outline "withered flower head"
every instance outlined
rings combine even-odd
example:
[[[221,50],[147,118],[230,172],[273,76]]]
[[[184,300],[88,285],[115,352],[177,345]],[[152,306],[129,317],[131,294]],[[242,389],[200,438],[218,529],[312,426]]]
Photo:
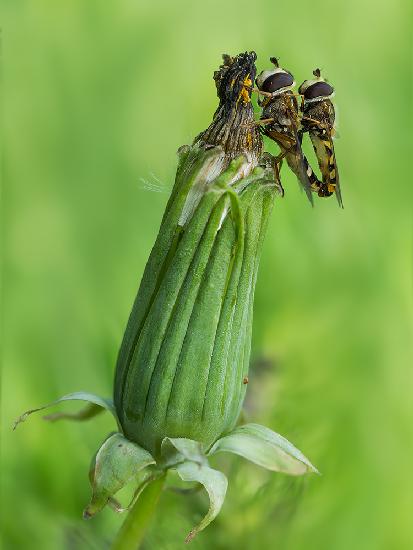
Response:
[[[213,120],[209,127],[193,141],[207,148],[218,145],[222,146],[225,153],[227,162],[241,154],[245,155],[252,168],[257,164],[262,151],[262,140],[258,126],[254,122],[254,113],[251,101],[251,92],[256,73],[255,61],[256,57],[256,52],[246,52],[233,57],[223,53],[223,63],[214,75],[219,101],[219,105],[214,115]]]

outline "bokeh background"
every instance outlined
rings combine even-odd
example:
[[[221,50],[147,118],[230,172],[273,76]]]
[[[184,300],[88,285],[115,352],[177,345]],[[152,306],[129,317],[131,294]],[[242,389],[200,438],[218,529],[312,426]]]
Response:
[[[222,54],[256,49],[259,70],[267,67],[269,55],[277,55],[299,83],[320,66],[336,88],[340,139],[336,142],[345,208],[341,212],[334,199],[317,201],[311,210],[292,175],[282,168],[286,197],[276,203],[267,235],[256,293],[253,356],[247,407],[249,417],[289,437],[324,474],[300,479],[268,473],[235,457],[215,459],[231,478],[226,503],[218,519],[191,544],[194,549],[403,550],[412,547],[411,425],[412,411],[411,339],[412,335],[411,252],[412,58],[410,2],[258,0],[195,1],[2,0],[3,200],[4,271],[2,401],[2,545],[8,549],[106,549],[123,519],[109,510],[87,523],[80,516],[89,496],[87,473],[90,458],[114,423],[107,415],[85,424],[45,424],[38,415],[12,433],[12,420],[26,409],[79,389],[110,396],[116,356],[131,305],[172,185],[176,163],[175,151],[208,125],[217,103],[212,75]],[[144,546],[148,549],[182,549],[184,536],[208,504],[203,494],[187,497],[165,492]]]

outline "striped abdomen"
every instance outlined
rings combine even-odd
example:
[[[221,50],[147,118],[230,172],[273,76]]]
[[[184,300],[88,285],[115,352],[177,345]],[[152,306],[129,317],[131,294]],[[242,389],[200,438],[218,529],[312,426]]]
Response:
[[[322,176],[322,184],[318,192],[318,196],[330,196],[336,192],[340,205],[341,203],[341,197],[339,196],[338,183],[338,175],[333,142],[325,129],[323,130],[313,130],[309,132],[310,136]]]

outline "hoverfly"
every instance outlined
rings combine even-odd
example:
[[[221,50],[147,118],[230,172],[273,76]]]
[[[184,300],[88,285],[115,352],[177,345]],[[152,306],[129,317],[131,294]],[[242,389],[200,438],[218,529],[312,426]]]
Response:
[[[277,176],[279,176],[279,166],[285,156],[288,165],[297,177],[310,202],[313,203],[312,194],[312,189],[317,189],[321,185],[304,156],[301,147],[300,133],[301,128],[299,107],[296,96],[292,90],[295,84],[292,74],[279,66],[277,58],[271,56],[270,61],[274,64],[274,69],[262,71],[256,79],[257,90],[265,97],[257,102],[262,108],[260,124],[264,125],[263,133],[278,144],[281,150],[281,154],[274,158],[274,166]]]
[[[333,140],[335,133],[334,123],[335,119],[335,110],[331,99],[334,94],[334,88],[321,77],[320,69],[314,69],[313,74],[316,79],[304,81],[299,88],[298,92],[303,96],[300,138],[301,142],[303,132],[308,132],[317,158],[322,177],[322,183],[312,182],[312,187],[320,197],[328,197],[335,193],[340,207],[343,207]]]

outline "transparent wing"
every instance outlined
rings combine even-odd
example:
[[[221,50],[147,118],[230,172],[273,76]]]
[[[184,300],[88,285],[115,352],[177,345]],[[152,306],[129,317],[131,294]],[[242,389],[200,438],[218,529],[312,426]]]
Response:
[[[287,162],[295,173],[311,204],[313,204],[313,197],[311,187],[311,182],[307,173],[307,166],[309,166],[308,161],[307,162],[303,153],[301,145],[302,141],[302,133],[298,131],[297,116],[297,110],[295,113],[291,103],[291,99],[286,96],[286,107],[292,124],[291,129],[293,140],[293,144],[286,156]]]

